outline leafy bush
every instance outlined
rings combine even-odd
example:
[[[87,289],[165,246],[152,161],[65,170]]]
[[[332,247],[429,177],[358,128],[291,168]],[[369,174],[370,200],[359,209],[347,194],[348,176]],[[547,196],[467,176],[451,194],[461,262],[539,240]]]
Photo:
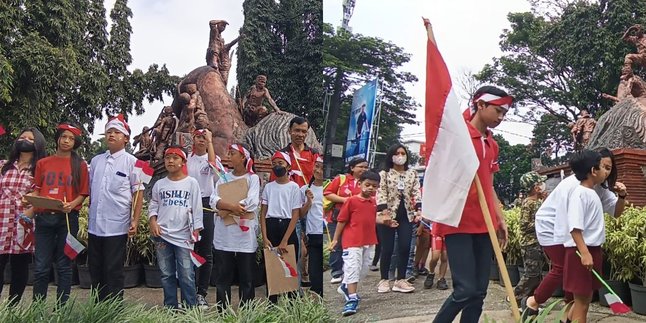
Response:
[[[520,222],[520,208],[516,207],[511,209],[502,211],[503,212],[508,229],[508,243],[506,247],[503,251],[505,255],[505,260],[506,264],[511,265],[516,265],[521,263],[522,259],[520,237],[521,239]]]
[[[255,300],[237,310],[230,308],[221,314],[214,310],[204,311],[194,308],[181,313],[160,307],[147,308],[144,304],[136,304],[115,300],[97,303],[89,300],[81,301],[73,298],[65,305],[59,308],[55,307],[53,302],[39,302],[28,305],[23,303],[15,307],[9,306],[7,302],[0,303],[0,322],[7,323],[40,322],[112,323],[139,322],[143,323],[202,322],[283,322],[289,323],[314,322],[334,322],[320,298],[314,299],[306,297],[300,297],[293,299],[281,299],[276,307],[266,300]]]

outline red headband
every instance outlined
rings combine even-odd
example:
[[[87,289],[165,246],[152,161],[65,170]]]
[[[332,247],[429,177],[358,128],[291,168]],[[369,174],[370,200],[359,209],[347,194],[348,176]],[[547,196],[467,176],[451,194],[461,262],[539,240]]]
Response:
[[[286,161],[288,165],[292,166],[291,165],[291,159],[288,153],[287,153],[280,151],[276,151],[274,155],[273,155],[271,159],[272,161],[275,159],[282,159]]]
[[[239,151],[245,158],[247,161],[245,166],[247,171],[248,172],[252,174],[254,173],[253,168],[254,161],[252,159],[249,151],[241,145],[235,144],[233,144],[228,147],[231,149]]]
[[[164,155],[172,154],[175,154],[179,156],[184,160],[188,159],[187,158],[186,154],[182,149],[174,147],[166,149]]]
[[[206,129],[197,129],[193,132],[193,136],[202,136],[206,135]]]
[[[81,136],[82,132],[81,129],[80,129],[68,124],[61,124],[56,128],[59,130],[66,130],[71,132],[76,136]]]
[[[474,105],[479,101],[483,101],[489,104],[499,106],[508,110],[510,107],[513,101],[513,97],[511,96],[506,96],[502,97],[488,93],[485,93],[473,100],[474,104]]]

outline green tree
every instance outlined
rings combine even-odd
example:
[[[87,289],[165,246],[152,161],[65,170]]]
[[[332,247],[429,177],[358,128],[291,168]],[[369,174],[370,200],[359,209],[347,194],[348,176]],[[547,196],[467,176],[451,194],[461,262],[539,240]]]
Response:
[[[570,128],[555,116],[551,114],[543,114],[533,130],[533,138],[531,146],[531,150],[533,158],[541,158],[541,163],[545,166],[554,166],[559,165],[565,162],[569,159],[570,154],[574,149],[573,140],[570,132]]]
[[[265,74],[268,78],[267,86],[278,106],[284,110],[308,118],[318,134],[324,125],[322,111],[323,99],[321,67],[322,55],[322,1],[292,0],[283,0],[279,2],[272,0],[247,0],[243,3],[244,21],[242,29],[244,36],[240,41],[238,47],[237,82],[243,96],[252,84],[258,74]]]
[[[323,38],[323,76],[326,90],[332,93],[329,112],[327,118],[326,145],[337,144],[345,145],[347,134],[349,114],[353,92],[368,81],[378,78],[382,79],[381,94],[381,116],[379,126],[379,140],[376,148],[378,152],[384,152],[387,147],[400,140],[402,125],[415,123],[413,111],[419,106],[412,97],[408,95],[404,87],[405,84],[419,81],[412,73],[401,71],[401,66],[410,60],[410,54],[404,52],[402,48],[392,43],[378,38],[365,36],[358,34],[353,34],[342,29],[335,31],[331,25],[325,23]],[[326,154],[326,175],[330,175],[333,167],[335,173],[343,170],[343,162],[339,160],[334,161],[330,158],[330,154]]]
[[[128,20],[132,14],[125,0],[117,1],[111,15],[113,23],[111,34],[107,34],[104,2],[100,0],[14,0],[0,2],[0,108],[3,112],[0,116],[0,124],[4,124],[14,136],[25,126],[38,126],[51,144],[56,124],[62,121],[76,122],[88,132],[92,132],[95,120],[105,114],[124,113],[143,113],[142,101],[160,99],[163,93],[171,94],[179,78],[170,75],[165,66],[151,65],[146,73],[138,69],[130,73],[126,71],[131,62],[129,43],[131,29]]]
[[[494,188],[498,196],[501,201],[509,203],[513,201],[521,190],[520,183],[520,177],[531,170],[531,152],[527,146],[520,144],[512,145],[500,135],[496,134],[494,137],[500,147],[498,161],[500,168],[499,172],[495,173],[494,178]]]

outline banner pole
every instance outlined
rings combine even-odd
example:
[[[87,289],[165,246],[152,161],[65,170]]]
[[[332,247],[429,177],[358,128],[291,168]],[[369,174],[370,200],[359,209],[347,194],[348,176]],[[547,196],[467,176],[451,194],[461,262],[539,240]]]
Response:
[[[520,314],[507,269],[493,224],[491,218],[491,216],[483,190],[481,183],[477,174],[475,175],[475,181],[480,205],[488,232],[493,248],[496,259],[498,264],[499,270],[503,280],[506,293],[509,298],[513,317],[516,322],[520,322]]]

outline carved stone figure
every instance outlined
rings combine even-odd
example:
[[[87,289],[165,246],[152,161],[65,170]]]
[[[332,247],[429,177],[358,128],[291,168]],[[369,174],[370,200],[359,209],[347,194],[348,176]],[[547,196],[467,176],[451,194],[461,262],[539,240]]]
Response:
[[[289,123],[295,115],[287,112],[280,113],[272,113],[265,117],[255,126],[247,130],[244,141],[248,146],[256,159],[270,158],[277,150],[281,149],[289,144],[291,140],[289,133]],[[307,145],[320,151],[322,148],[316,137],[314,130],[310,127],[305,142]]]
[[[150,133],[150,127],[144,126],[141,134],[138,135],[133,138],[133,148],[139,146],[138,152],[134,154],[140,159],[145,159],[146,161],[149,157],[147,158],[142,158],[138,156],[148,156],[151,151],[152,141]]]
[[[637,24],[628,28],[622,37],[622,39],[626,41],[634,44],[637,48],[637,53],[632,53],[625,55],[624,68],[628,68],[632,69],[633,64],[637,64],[643,67],[646,67],[646,36],[644,35],[644,31],[641,25]]]
[[[171,106],[165,106],[163,109],[155,124],[152,128],[152,147],[153,159],[156,161],[162,160],[165,148],[171,145],[173,135],[177,129],[178,124],[178,120],[174,113]]]
[[[571,128],[571,133],[574,141],[577,145],[581,147],[585,147],[589,142],[590,136],[593,131],[596,124],[595,119],[591,117],[587,109],[583,108],[584,109],[580,109],[579,117],[574,124],[570,124]]]
[[[222,51],[224,47],[224,41],[222,38],[221,33],[225,30],[228,23],[224,20],[211,20],[209,23],[210,30],[209,39],[206,56],[206,62],[207,66],[213,67],[217,70],[219,69],[220,61],[220,56]]]
[[[605,93],[601,93],[603,98],[618,102],[627,98],[633,98],[642,104],[644,109],[646,110],[646,82],[639,76],[633,74],[632,68],[625,66],[622,69],[622,73],[618,87],[616,97]]]
[[[192,133],[195,129],[194,119],[194,115],[196,110],[196,100],[192,98],[190,94],[185,92],[180,94],[176,100],[178,101],[179,105],[183,107],[180,114],[179,123],[177,130],[179,132],[188,133]]]
[[[218,68],[225,86],[227,85],[228,81],[228,77],[231,66],[231,61],[230,57],[234,54],[231,52],[231,48],[240,40],[240,38],[244,36],[242,34],[237,37],[229,43],[225,45],[221,51],[220,56],[220,64]]]
[[[256,78],[256,82],[249,90],[243,98],[242,103],[243,118],[246,124],[251,127],[258,123],[263,118],[269,114],[269,110],[263,105],[265,98],[267,100],[274,110],[274,111],[279,113],[282,112],[278,107],[272,97],[268,88],[266,88],[267,77],[264,75],[258,75]]]

